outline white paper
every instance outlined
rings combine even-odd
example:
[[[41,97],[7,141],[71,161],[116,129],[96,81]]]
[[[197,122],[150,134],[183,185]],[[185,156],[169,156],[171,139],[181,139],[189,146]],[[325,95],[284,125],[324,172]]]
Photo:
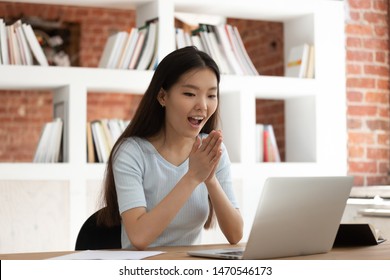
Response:
[[[126,260],[124,259],[133,260],[138,260],[157,255],[165,253],[161,251],[120,251],[98,250],[85,250],[87,251],[82,251],[61,256],[52,258],[49,259],[54,260],[110,260]]]

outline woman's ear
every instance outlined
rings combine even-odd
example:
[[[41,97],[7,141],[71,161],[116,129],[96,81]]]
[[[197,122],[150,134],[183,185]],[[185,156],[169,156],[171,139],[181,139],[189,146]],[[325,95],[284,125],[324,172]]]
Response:
[[[165,107],[166,95],[166,94],[165,90],[161,88],[159,92],[157,97],[158,101],[162,107]]]

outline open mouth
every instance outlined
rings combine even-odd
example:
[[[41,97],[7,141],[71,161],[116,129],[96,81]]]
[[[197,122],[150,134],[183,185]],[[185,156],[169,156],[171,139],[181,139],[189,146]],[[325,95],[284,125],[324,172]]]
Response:
[[[204,118],[205,117],[199,117],[195,116],[193,117],[188,117],[189,122],[193,125],[198,126],[201,124]]]

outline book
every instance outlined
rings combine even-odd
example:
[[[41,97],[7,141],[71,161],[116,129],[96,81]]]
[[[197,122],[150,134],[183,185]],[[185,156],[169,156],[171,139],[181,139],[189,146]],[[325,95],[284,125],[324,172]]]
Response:
[[[306,76],[307,63],[308,61],[310,47],[309,44],[304,43],[306,44],[299,45],[294,47],[290,49],[287,61],[285,67],[285,75],[286,77],[290,77],[305,78]]]
[[[108,157],[107,156],[105,150],[105,144],[102,142],[104,141],[103,138],[102,131],[100,127],[100,122],[98,121],[92,121],[91,123],[91,127],[93,139],[94,146],[96,150],[97,158],[97,162],[104,163],[102,162],[106,162]]]
[[[248,71],[246,70],[245,61],[244,62],[240,54],[239,45],[235,37],[233,26],[228,24],[225,24],[225,29],[227,36],[229,40],[230,46],[234,55],[239,66],[239,73],[235,73],[241,75],[248,75]]]
[[[125,44],[128,33],[124,31],[120,31],[113,34],[111,34],[107,40],[105,45],[99,62],[98,67],[103,68],[115,68],[118,63],[119,57],[122,51],[124,44]]]
[[[42,163],[54,162],[58,162],[62,159],[61,152],[61,146],[63,131],[63,123],[61,119],[57,118],[50,122],[46,122],[42,130],[33,160],[33,162]]]
[[[118,68],[120,57],[124,50],[127,39],[129,34],[125,31],[121,31],[116,34],[117,35],[114,46],[111,53],[110,59],[106,67],[107,68],[113,69]]]
[[[92,163],[96,162],[95,151],[94,145],[93,142],[92,133],[91,122],[87,122],[86,130],[87,138],[87,161],[88,163]]]
[[[146,29],[146,35],[142,50],[141,55],[137,64],[136,69],[139,70],[147,70],[152,60],[157,42],[157,22],[151,22],[147,24]]]
[[[21,21],[19,20],[18,20],[13,24],[11,25],[12,29],[12,33],[13,38],[12,38],[15,50],[13,51],[15,52],[14,54],[18,57],[14,57],[17,59],[17,63],[15,64],[22,65],[26,65],[27,63],[26,55],[25,54],[23,48],[22,42],[19,34],[17,30],[17,27],[21,25]]]
[[[314,64],[315,52],[314,45],[310,45],[308,58],[306,74],[306,78],[314,78],[314,70],[315,62]]]
[[[36,150],[34,155],[33,162],[44,162],[44,157],[45,159],[44,152],[44,151],[48,144],[50,140],[50,133],[51,127],[50,123],[45,123],[43,128],[42,128],[41,132],[37,146]]]
[[[15,31],[16,37],[19,43],[20,52],[22,59],[23,65],[32,65],[34,64],[33,57],[32,55],[30,46],[28,45],[26,36],[23,30],[21,21],[17,21],[15,24]]]
[[[7,38],[6,24],[2,18],[0,18],[0,46],[1,60],[1,64],[6,65],[10,64],[9,63],[8,45]]]
[[[128,68],[131,69],[136,69],[137,63],[140,57],[146,34],[146,30],[144,29],[139,29],[138,32],[138,36],[134,51]]]
[[[49,153],[48,153],[46,162],[60,162],[61,160],[61,144],[63,137],[63,123],[62,119],[56,118],[53,122],[54,124],[52,129],[50,145],[49,146]]]
[[[237,74],[241,75],[243,73],[237,60],[236,56],[235,56],[227,34],[224,25],[218,25],[215,30],[219,39],[220,39],[222,48],[226,58],[228,64],[230,69],[229,72],[233,74]]]
[[[129,121],[117,119],[97,119],[87,123],[86,130],[87,128],[87,162],[107,162],[109,156],[114,144],[123,132],[129,123]]]
[[[175,31],[175,39],[176,49],[179,49],[185,47],[186,45],[184,31],[182,28],[176,28]]]
[[[273,126],[269,124],[264,124],[263,144],[264,150],[263,149],[264,155],[264,162],[281,162],[281,160],[279,150],[277,145],[276,138],[274,133]]]
[[[48,61],[41,46],[40,45],[36,36],[31,26],[31,25],[23,23],[22,28],[25,34],[27,41],[36,60],[39,65],[44,66],[49,66]]]
[[[235,38],[238,43],[238,48],[241,55],[243,61],[244,61],[247,68],[247,73],[250,75],[259,75],[259,74],[252,61],[249,56],[243,43],[242,39],[236,26],[233,26],[233,30],[235,37]]]
[[[264,125],[262,124],[256,124],[255,129],[255,161],[258,162],[263,162],[264,160],[264,143],[263,145],[264,139]]]
[[[191,35],[191,39],[192,45],[196,47],[198,50],[203,51],[204,51],[204,47],[202,41],[201,41],[199,36],[197,35]]]
[[[132,28],[128,36],[122,55],[118,64],[118,68],[121,69],[128,69],[131,59],[132,56],[134,51],[138,36],[138,28],[133,27],[135,28]]]
[[[19,50],[19,46],[17,41],[15,32],[14,31],[14,26],[12,25],[7,25],[6,27],[8,42],[9,51],[9,55],[10,61],[12,65],[21,65],[21,59]]]
[[[336,235],[335,241],[333,247],[344,246],[360,246],[377,245],[387,240],[382,236],[380,231],[371,224],[367,223],[341,223]]]
[[[124,59],[126,54],[126,50],[131,41],[130,30],[128,33],[126,30],[126,36],[125,41],[123,45],[123,47],[120,51],[118,60],[116,65],[115,68],[121,69],[122,67],[123,62],[124,64]]]
[[[230,68],[226,60],[226,57],[223,52],[222,48],[221,43],[215,31],[215,26],[209,25],[208,26],[208,30],[209,30],[208,34],[210,45],[212,49],[215,56],[215,59],[220,69],[222,74],[231,74]]]

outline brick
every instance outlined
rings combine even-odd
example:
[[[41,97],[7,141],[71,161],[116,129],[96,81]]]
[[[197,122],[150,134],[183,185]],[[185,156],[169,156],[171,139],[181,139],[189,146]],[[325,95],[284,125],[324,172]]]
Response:
[[[362,68],[363,68],[362,65],[355,63],[348,63],[347,66],[346,73],[347,71],[348,75],[358,75],[363,73]]]
[[[363,40],[363,47],[366,49],[368,49],[373,50],[371,49],[387,50],[388,48],[388,42],[387,38],[379,39],[372,38],[368,38]]]
[[[358,119],[354,119],[348,118],[347,123],[347,128],[350,129],[355,129],[362,128],[362,120]]]
[[[375,135],[371,134],[373,133],[365,132],[355,132],[349,131],[348,134],[348,143],[351,145],[356,145],[371,144],[375,144]]]
[[[347,90],[347,100],[350,102],[359,102],[363,101],[363,96],[364,96],[362,92],[350,90]]]
[[[389,177],[385,175],[380,175],[382,176],[367,176],[366,181],[368,186],[383,185],[389,185],[390,179],[389,181]]]
[[[388,64],[388,55],[387,51],[377,51],[376,53],[375,51],[375,56],[374,60],[377,62],[384,63],[384,64]]]
[[[389,93],[385,92],[367,92],[364,97],[364,101],[368,103],[374,103],[387,104],[388,106],[389,98]]]
[[[367,159],[380,160],[387,160],[389,157],[389,148],[384,149],[374,148],[368,148],[367,151]]]
[[[364,50],[366,51],[360,50],[347,50],[347,61],[350,62],[354,61],[365,62],[372,62],[374,57],[372,52],[370,51]]]
[[[381,76],[388,77],[389,73],[389,68],[388,66],[370,65],[365,65],[364,68],[364,73],[367,74]]]
[[[382,79],[377,79],[376,84],[376,88],[379,89],[384,90],[388,90],[389,88],[389,80],[387,76],[386,78]]]
[[[350,8],[353,9],[366,10],[371,8],[372,1],[370,0],[349,0],[348,3]]]
[[[365,148],[360,146],[349,146],[348,149],[348,157],[352,159],[357,159],[361,158],[363,159],[365,155]]]
[[[375,83],[376,85],[375,79],[371,78],[348,78],[347,81],[347,86],[351,88],[363,88],[370,89],[375,88]]]
[[[385,146],[389,147],[390,143],[390,139],[389,132],[387,132],[383,134],[378,134],[377,136],[376,143],[381,146]]]
[[[365,36],[369,36],[373,33],[372,28],[372,27],[368,25],[352,24],[347,24],[346,27],[345,32],[346,30],[346,34],[351,35]]]
[[[365,12],[363,15],[365,22],[372,24],[384,25],[387,24],[387,18],[385,14],[384,13],[370,12]]]
[[[372,161],[361,161],[357,162],[351,161],[349,163],[349,171],[353,173],[367,173],[369,174],[376,173],[378,169],[377,166],[376,162]]]
[[[349,105],[347,112],[348,112],[348,116],[375,116],[377,113],[377,108],[376,106],[362,105],[361,106],[357,105],[351,105],[350,107]]]
[[[354,180],[353,185],[356,186],[365,186],[365,177],[360,175],[357,175],[351,172],[350,172],[347,174],[354,175]]]

